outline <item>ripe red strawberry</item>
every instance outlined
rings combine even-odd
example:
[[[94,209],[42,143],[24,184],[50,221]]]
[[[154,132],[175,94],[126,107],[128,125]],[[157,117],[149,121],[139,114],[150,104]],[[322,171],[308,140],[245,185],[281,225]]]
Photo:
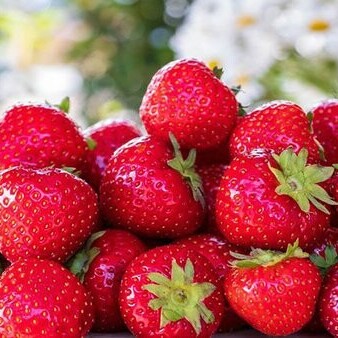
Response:
[[[324,237],[320,242],[316,243],[315,244],[308,252],[312,252],[318,255],[324,256],[325,248],[328,246],[333,246],[336,250],[338,253],[338,228],[330,226],[325,233]]]
[[[331,194],[336,201],[338,201],[338,170],[335,170],[335,171],[332,177],[328,180],[326,186],[325,184],[325,189]],[[338,227],[338,207],[336,206],[335,206],[332,211],[331,216],[331,225],[337,227]],[[335,164],[336,169],[338,169],[338,168]]]
[[[91,139],[94,143],[93,148],[88,151],[85,169],[83,176],[97,191],[102,177],[102,176],[109,159],[116,149],[130,140],[136,137],[141,136],[141,132],[134,123],[128,120],[118,119],[111,119],[113,118],[101,121],[88,128],[84,131],[84,135],[89,139]]]
[[[69,118],[65,112],[60,109],[53,106],[33,104],[24,104],[14,106],[5,112],[0,122],[0,169],[21,165],[37,168],[41,168],[49,166],[64,167],[73,167],[79,170],[82,168],[88,148],[86,142],[77,125]]]
[[[264,149],[270,152],[279,154],[290,145],[297,154],[302,148],[306,148],[309,153],[309,158],[311,162],[319,160],[319,148],[313,136],[310,131],[310,125],[305,113],[299,106],[291,102],[285,101],[272,101],[257,108],[249,114],[242,118],[236,127],[230,138],[230,153],[232,158],[241,155],[249,154],[252,150],[259,149]]]
[[[233,309],[253,327],[263,333],[274,336],[291,334],[298,331],[310,320],[314,312],[316,300],[321,286],[321,277],[318,269],[310,260],[305,258],[309,255],[305,253],[296,245],[289,245],[285,253],[254,249],[249,256],[235,255],[240,260],[232,262],[234,267],[226,276],[224,284],[225,295]]]
[[[9,260],[13,262],[20,257],[33,257],[64,261],[76,252],[84,243],[96,226],[98,215],[98,209],[97,196],[88,184],[71,173],[56,168],[43,169],[39,170],[17,167],[0,172],[0,252]]]
[[[174,245],[158,247],[140,255],[130,263],[123,277],[119,296],[121,312],[126,324],[133,335],[141,338],[150,337],[210,337],[216,331],[223,313],[224,303],[223,305],[222,287],[218,277],[209,261],[197,252]]]
[[[109,161],[100,186],[100,199],[103,212],[109,221],[115,226],[129,230],[142,236],[156,238],[176,238],[193,233],[198,229],[203,220],[204,214],[201,202],[200,178],[194,171],[195,152],[191,152],[187,159],[184,161],[174,140],[174,149],[165,143],[150,136],[138,138],[130,141],[116,151]]]
[[[107,230],[93,234],[84,249],[79,252],[70,262],[72,272],[78,276],[88,292],[92,295],[94,308],[94,325],[91,331],[100,332],[117,332],[125,329],[125,325],[120,314],[118,298],[122,276],[129,262],[137,256],[146,250],[146,246],[135,236],[125,230],[107,229]]]
[[[55,262],[30,258],[20,260],[12,264],[0,277],[0,336],[6,338],[22,337],[75,338],[84,337],[89,331],[93,322],[92,303],[84,288],[71,273]]]
[[[247,253],[247,250],[231,244],[221,237],[216,235],[206,234],[201,234],[197,235],[194,235],[177,241],[174,243],[187,249],[195,250],[208,259],[221,279],[223,280],[231,268],[230,263],[233,259],[230,252],[243,253],[241,254]],[[218,331],[223,332],[233,331],[241,328],[247,324],[231,309],[231,308],[227,302],[225,302],[224,313]]]
[[[202,180],[203,188],[207,210],[207,215],[205,223],[203,230],[207,232],[218,234],[220,233],[217,227],[216,220],[216,213],[215,208],[216,200],[216,196],[219,189],[220,183],[227,165],[221,163],[217,164],[212,164],[200,166],[196,166],[196,171],[200,176]]]
[[[331,99],[322,102],[312,109],[310,113],[311,115],[313,132],[324,149],[325,160],[326,159],[325,163],[329,164],[333,164],[338,163],[338,99]]]
[[[298,239],[301,247],[305,248],[321,240],[329,226],[329,211],[321,202],[328,204],[335,204],[325,190],[317,184],[326,180],[333,174],[333,167],[322,167],[315,165],[306,165],[307,152],[304,148],[297,156],[289,147],[279,156],[275,155],[271,156],[264,154],[235,158],[225,172],[217,195],[216,208],[216,216],[219,229],[228,240],[235,244],[248,247],[253,246],[281,250],[285,250],[288,244]]]
[[[195,59],[183,59],[169,63],[154,75],[143,98],[140,109],[140,116],[148,133],[164,140],[169,140],[169,132],[173,133],[182,147],[188,149],[195,148],[199,150],[214,148],[226,141],[235,125],[238,106],[235,96],[229,88],[223,84],[205,64]]]

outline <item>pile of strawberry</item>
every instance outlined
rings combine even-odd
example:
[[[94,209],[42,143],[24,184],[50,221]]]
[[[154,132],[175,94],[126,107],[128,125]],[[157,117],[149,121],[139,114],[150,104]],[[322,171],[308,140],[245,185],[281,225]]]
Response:
[[[23,337],[76,338],[85,337],[89,331],[114,332],[129,330],[135,337],[210,337],[216,332],[238,330],[249,326],[267,335],[288,335],[301,330],[328,332],[338,338],[338,170],[338,99],[322,102],[307,114],[296,104],[286,101],[269,102],[244,115],[236,97],[239,88],[231,89],[219,80],[220,70],[213,71],[197,60],[185,59],[170,63],[156,73],[148,86],[140,108],[140,116],[147,135],[130,121],[113,119],[102,122],[82,131],[66,113],[70,104],[66,99],[59,105],[18,104],[5,112],[0,122],[0,249],[3,272],[0,277],[0,338]]]

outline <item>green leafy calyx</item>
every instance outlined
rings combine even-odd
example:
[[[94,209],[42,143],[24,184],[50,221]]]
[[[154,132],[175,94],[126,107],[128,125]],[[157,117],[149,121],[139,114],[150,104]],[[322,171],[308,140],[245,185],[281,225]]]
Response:
[[[197,335],[201,332],[201,319],[208,324],[214,322],[215,318],[213,312],[208,309],[204,303],[203,300],[211,295],[216,288],[212,283],[205,282],[203,283],[194,283],[194,267],[190,259],[188,258],[184,267],[179,266],[174,258],[172,261],[171,272],[171,279],[160,273],[149,273],[148,278],[152,283],[143,286],[143,289],[148,291],[157,297],[153,299],[148,304],[153,311],[160,310],[160,327],[165,327],[168,323],[177,321],[185,318],[193,327]]]
[[[186,159],[184,159],[180,150],[180,147],[175,137],[172,133],[169,133],[169,136],[174,149],[174,153],[175,157],[166,163],[173,169],[177,171],[182,175],[189,185],[192,191],[194,199],[202,204],[203,208],[205,207],[205,201],[203,196],[202,181],[200,177],[195,170],[194,166],[196,158],[196,149],[191,149]]]
[[[323,203],[331,205],[338,205],[318,183],[324,182],[331,177],[334,171],[334,167],[328,167],[317,165],[307,165],[308,152],[304,147],[297,156],[292,148],[288,148],[279,155],[274,154],[273,157],[280,169],[274,168],[269,162],[269,168],[275,176],[280,184],[275,190],[278,195],[286,195],[295,200],[300,208],[304,212],[310,212],[310,204],[312,204],[318,209],[327,214],[329,214],[329,210],[325,207]]]
[[[320,269],[322,275],[324,276],[330,268],[331,267],[338,263],[338,257],[337,252],[334,246],[330,245],[325,248],[324,255],[324,257],[318,254],[314,254],[310,255],[310,258],[313,263]]]
[[[259,249],[259,248],[252,250],[249,255],[245,255],[233,252],[230,253],[236,260],[232,261],[231,264],[233,267],[242,268],[253,268],[261,266],[265,267],[272,266],[287,259],[295,257],[296,258],[305,258],[310,257],[308,253],[301,251],[303,250],[299,247],[299,243],[297,239],[294,244],[289,244],[287,248],[286,252]]]

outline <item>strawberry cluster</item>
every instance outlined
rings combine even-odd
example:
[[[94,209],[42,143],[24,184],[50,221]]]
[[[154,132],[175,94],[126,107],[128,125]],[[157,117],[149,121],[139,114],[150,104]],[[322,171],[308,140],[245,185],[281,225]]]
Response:
[[[249,326],[267,335],[288,335],[302,330],[327,332],[338,337],[338,158],[338,100],[326,100],[306,114],[297,104],[287,101],[269,102],[244,115],[236,97],[239,88],[231,89],[219,80],[220,70],[211,70],[197,59],[184,59],[170,63],[156,73],[149,84],[140,107],[140,115],[146,135],[132,121],[109,119],[82,131],[67,114],[69,103],[66,99],[59,105],[19,104],[5,112],[0,123],[0,249],[3,272],[0,277],[0,337],[50,337],[82,338],[89,332],[116,332],[128,330],[136,337],[210,337],[215,333],[242,329]]]

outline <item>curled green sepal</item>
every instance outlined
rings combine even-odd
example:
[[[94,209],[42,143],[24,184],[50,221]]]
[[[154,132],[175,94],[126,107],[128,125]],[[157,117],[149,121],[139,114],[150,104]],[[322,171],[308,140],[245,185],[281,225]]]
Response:
[[[169,136],[170,140],[174,149],[174,153],[175,157],[166,163],[173,169],[177,171],[182,175],[189,185],[192,191],[194,199],[200,202],[203,208],[205,208],[205,202],[203,194],[202,182],[201,178],[197,173],[194,166],[196,159],[196,149],[191,149],[186,159],[184,159],[180,150],[180,147],[174,135],[170,131]]]
[[[308,152],[304,147],[297,156],[292,148],[288,148],[279,155],[273,154],[274,159],[281,169],[273,168],[269,162],[269,167],[271,171],[275,176],[280,184],[275,190],[278,195],[286,195],[294,199],[302,211],[309,212],[311,203],[318,209],[326,214],[330,213],[323,203],[331,205],[338,205],[318,183],[324,182],[332,176],[334,169],[331,165],[327,167],[315,164],[316,165],[307,165]]]
[[[299,243],[298,239],[292,244],[288,244],[286,252],[259,249],[259,248],[252,249],[249,255],[246,255],[233,252],[230,252],[231,256],[237,260],[232,261],[231,264],[232,267],[243,268],[254,268],[260,266],[266,267],[268,266],[272,266],[286,259],[293,258],[293,257],[300,258],[305,258],[309,257],[309,254],[305,252],[299,247]]]
[[[147,303],[153,311],[160,310],[160,329],[168,324],[185,318],[193,327],[197,335],[201,332],[201,319],[208,324],[214,322],[215,318],[213,312],[209,310],[203,302],[203,300],[211,295],[216,288],[213,284],[208,282],[200,283],[194,283],[194,266],[188,257],[184,268],[180,267],[174,258],[172,261],[171,274],[171,279],[160,273],[149,273],[148,278],[152,283],[143,286],[143,289],[148,291],[157,297],[151,300]]]
[[[310,260],[319,268],[322,275],[323,276],[325,276],[327,272],[330,268],[331,267],[338,263],[338,257],[337,252],[334,246],[330,245],[326,247],[324,253],[324,257],[320,255],[316,254],[311,254],[310,256]]]

